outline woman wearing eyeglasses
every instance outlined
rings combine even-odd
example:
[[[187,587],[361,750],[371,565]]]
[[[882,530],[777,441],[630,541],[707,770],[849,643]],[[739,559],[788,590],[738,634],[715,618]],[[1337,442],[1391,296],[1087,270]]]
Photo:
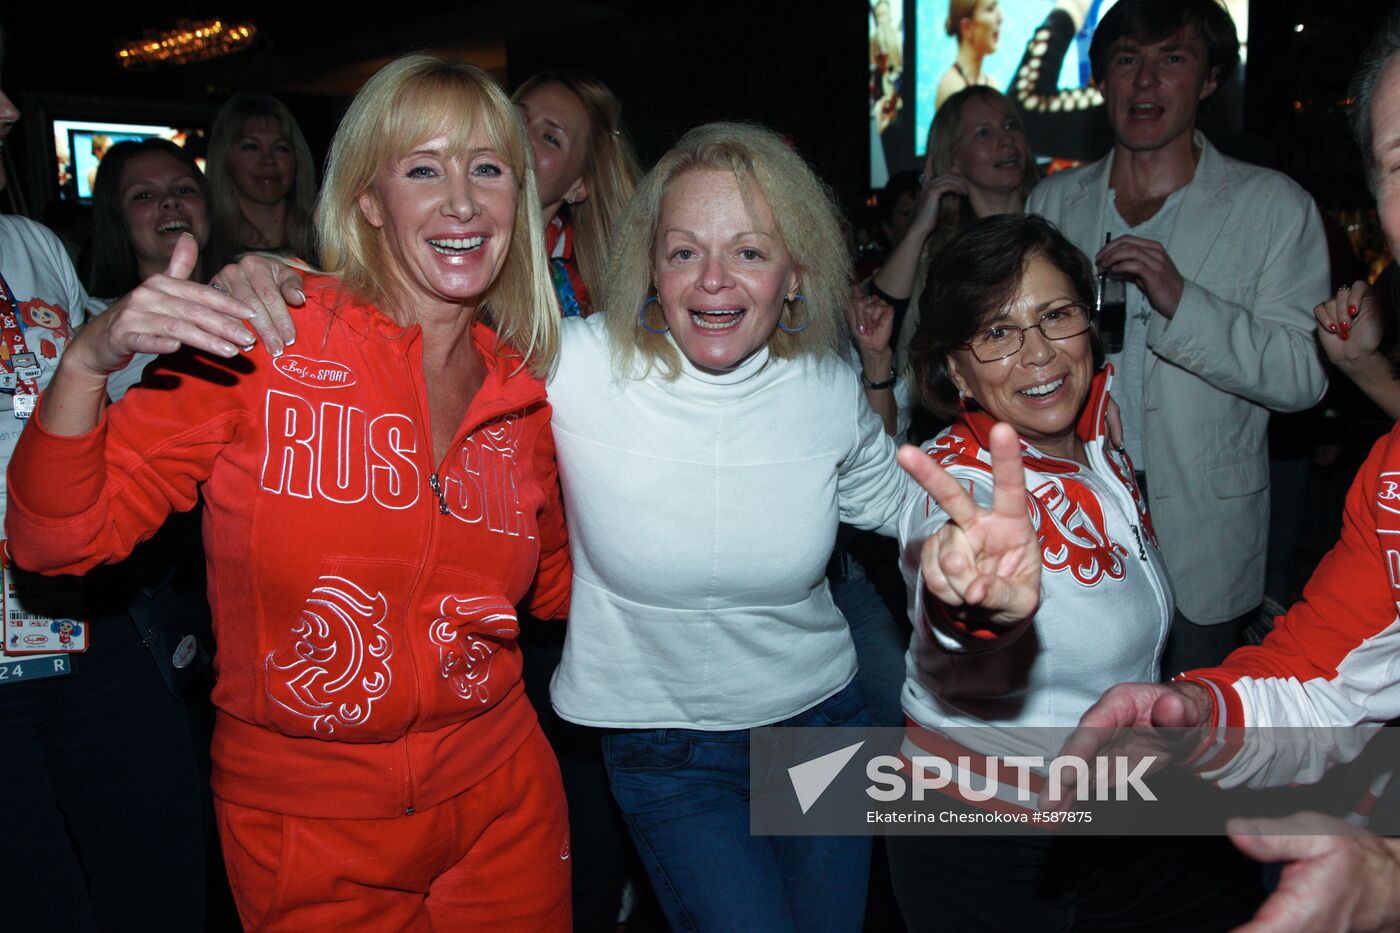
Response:
[[[906,734],[906,755],[933,754],[955,762],[960,755],[1038,755],[1051,762],[1067,729],[1024,731],[1024,727],[1072,727],[1107,685],[1134,679],[1152,680],[1172,616],[1172,594],[1128,457],[1105,439],[1105,412],[1111,375],[1089,313],[1095,285],[1090,262],[1050,224],[1037,216],[1002,215],[981,220],[949,244],[933,262],[920,302],[920,323],[909,353],[924,405],[955,422],[918,451],[905,447],[900,461],[932,494],[914,501],[901,521],[900,538],[914,627],[902,706],[913,725]],[[1194,914],[1198,908],[1220,909],[1197,861],[1164,844],[1161,854],[1124,849],[1111,838],[1067,838],[1048,832],[1040,836],[890,836],[887,842],[895,891],[910,929],[971,930],[1093,929],[1127,907],[1164,920],[1163,929],[1208,929],[1233,918]],[[1028,801],[1017,801],[1014,786],[989,802],[949,799],[947,808],[1022,811],[1036,809],[1042,776],[1031,772]],[[969,785],[981,789],[986,779],[974,773]]]

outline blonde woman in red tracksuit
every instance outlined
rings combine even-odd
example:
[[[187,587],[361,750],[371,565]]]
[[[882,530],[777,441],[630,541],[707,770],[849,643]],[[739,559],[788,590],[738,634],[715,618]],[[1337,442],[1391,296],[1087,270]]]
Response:
[[[120,557],[203,491],[211,599],[219,643],[213,780],[225,857],[242,921],[247,929],[568,930],[569,839],[557,768],[519,683],[516,603],[549,618],[567,611],[570,569],[543,384],[536,376],[553,362],[558,333],[527,141],[508,99],[483,71],[412,55],[386,67],[357,95],[334,140],[318,212],[321,255],[329,274],[305,276],[297,345],[276,356],[254,346],[236,302],[186,282],[196,249],[186,236],[166,272],[142,286],[190,296],[171,316],[125,300],[83,330],[70,347],[11,463],[8,529],[16,562],[36,570],[76,572]],[[104,411],[104,379],[136,352],[175,352],[120,403]]]

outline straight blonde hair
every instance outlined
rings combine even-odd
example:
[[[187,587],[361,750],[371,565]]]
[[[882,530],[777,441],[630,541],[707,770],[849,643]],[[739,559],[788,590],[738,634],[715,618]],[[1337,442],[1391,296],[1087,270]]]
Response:
[[[266,94],[234,94],[222,106],[211,128],[208,150],[207,171],[211,212],[211,253],[221,264],[244,250],[244,220],[239,205],[238,192],[228,166],[230,155],[250,121],[275,124],[292,147],[296,165],[293,185],[288,197],[286,220],[287,245],[298,258],[314,263],[312,214],[317,195],[313,157],[295,117],[281,101]]]
[[[478,309],[495,328],[500,341],[516,349],[536,374],[547,374],[557,357],[560,331],[546,260],[540,206],[530,159],[531,151],[515,109],[500,86],[483,70],[466,63],[451,63],[432,56],[417,54],[402,57],[377,72],[354,98],[332,142],[315,220],[321,264],[351,291],[377,305],[397,321],[407,324],[402,312],[393,308],[393,262],[380,231],[365,219],[358,201],[383,166],[426,141],[444,135],[449,149],[466,151],[474,134],[482,132],[519,179],[516,213],[506,259],[497,278],[488,288]]]
[[[564,206],[573,228],[575,256],[584,282],[591,291],[600,288],[608,268],[608,258],[614,224],[632,195],[641,172],[634,149],[621,123],[622,106],[610,89],[598,79],[583,72],[563,70],[541,72],[526,80],[511,97],[516,102],[534,89],[549,84],[558,84],[572,93],[581,102],[589,120],[589,129],[582,171],[588,194],[582,202]]]
[[[951,172],[962,137],[964,109],[974,100],[985,99],[1020,127],[1021,121],[1009,99],[994,88],[973,84],[950,96],[937,111],[929,132],[927,147],[930,164],[928,178],[932,179]],[[957,194],[942,196],[936,228],[925,243],[920,274],[942,248],[958,234],[970,227],[978,220],[967,197]],[[1020,193],[1024,201],[1041,178],[1034,156],[1026,159],[1020,184]]]

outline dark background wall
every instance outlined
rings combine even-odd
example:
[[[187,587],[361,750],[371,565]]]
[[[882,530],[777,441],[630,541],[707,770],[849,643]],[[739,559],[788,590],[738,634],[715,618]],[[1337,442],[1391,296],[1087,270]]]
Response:
[[[624,117],[645,162],[654,159],[686,128],[713,119],[750,119],[767,123],[790,137],[853,210],[867,198],[866,3],[714,0],[698,5],[612,0],[581,2],[458,3],[426,13],[396,3],[350,18],[338,4],[250,2],[218,10],[255,23],[260,30],[254,49],[218,61],[140,74],[122,72],[112,54],[117,40],[139,37],[144,26],[169,27],[176,19],[214,15],[213,5],[195,0],[124,5],[99,15],[65,17],[49,5],[33,3],[3,11],[7,42],[2,85],[33,115],[72,96],[178,103],[208,117],[231,89],[270,89],[293,105],[317,154],[322,154],[349,94],[377,66],[402,51],[426,48],[469,56],[512,85],[542,67],[580,67],[597,73],[625,101]],[[1257,0],[1252,4],[1244,151],[1295,176],[1327,207],[1363,206],[1367,199],[1344,121],[1345,86],[1360,51],[1392,4],[1373,0]],[[11,147],[22,174],[44,170],[40,120],[21,123]]]
[[[863,194],[868,168],[869,133],[866,106],[866,13],[862,3],[816,4],[719,1],[703,4],[636,4],[616,23],[602,23],[586,34],[558,31],[528,37],[509,45],[512,80],[567,60],[600,75],[625,102],[624,118],[645,162],[656,159],[684,130],[703,122],[725,119],[758,120],[788,136],[830,182],[849,198]]]

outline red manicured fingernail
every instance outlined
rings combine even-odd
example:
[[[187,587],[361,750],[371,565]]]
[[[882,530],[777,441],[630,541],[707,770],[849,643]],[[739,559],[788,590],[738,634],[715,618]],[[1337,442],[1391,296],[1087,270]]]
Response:
[[[1353,304],[1348,306],[1348,315],[1354,318],[1359,312],[1358,306]]]
[[[1345,340],[1349,339],[1350,326],[1348,322],[1342,322],[1341,327],[1341,338]]]
[[[1338,326],[1334,323],[1328,323],[1326,326],[1328,331],[1334,334],[1338,332]]]

